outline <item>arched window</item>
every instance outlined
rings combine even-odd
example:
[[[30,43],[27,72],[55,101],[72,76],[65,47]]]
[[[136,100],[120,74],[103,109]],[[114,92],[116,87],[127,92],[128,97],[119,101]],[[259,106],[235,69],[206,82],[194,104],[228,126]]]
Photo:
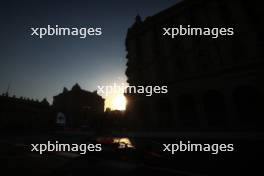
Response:
[[[66,115],[65,117],[64,113],[60,112],[57,114],[56,123],[56,124],[61,126],[65,126],[66,122]]]
[[[206,120],[208,121],[209,126],[224,126],[226,121],[226,109],[224,97],[221,93],[215,90],[211,90],[207,92],[204,97],[204,107]]]
[[[256,87],[252,86],[243,86],[236,88],[233,93],[233,96],[235,105],[239,119],[242,124],[246,124],[263,125],[259,122],[264,122],[263,118],[264,112],[263,114],[264,109],[263,102],[263,96],[262,94]]]
[[[187,95],[181,95],[179,98],[179,118],[182,124],[185,126],[193,127],[198,126],[197,114],[196,111],[195,104],[195,100],[193,96],[191,95],[185,94]]]
[[[164,97],[165,98],[160,98],[158,101],[158,105],[157,103],[158,109],[158,116],[159,126],[162,128],[168,128],[173,126],[173,110],[172,105],[169,99]]]

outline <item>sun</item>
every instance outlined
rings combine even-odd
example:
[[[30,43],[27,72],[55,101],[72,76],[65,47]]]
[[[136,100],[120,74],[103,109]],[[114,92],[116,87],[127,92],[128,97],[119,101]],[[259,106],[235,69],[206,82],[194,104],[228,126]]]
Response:
[[[119,95],[115,96],[112,102],[112,108],[110,109],[115,110],[125,110],[126,108],[126,103],[127,103],[126,99],[124,95]]]

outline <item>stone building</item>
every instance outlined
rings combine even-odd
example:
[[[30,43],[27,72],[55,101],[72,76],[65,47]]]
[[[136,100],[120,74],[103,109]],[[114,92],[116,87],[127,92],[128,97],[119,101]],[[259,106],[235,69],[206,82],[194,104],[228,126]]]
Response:
[[[68,89],[64,88],[63,92],[53,97],[53,107],[57,114],[57,117],[56,121],[58,125],[62,125],[68,127],[74,128],[78,128],[82,126],[90,126],[88,127],[96,126],[95,122],[98,118],[100,116],[104,113],[104,99],[95,92],[91,92],[81,89],[81,87],[77,84],[75,84],[72,88],[71,90],[66,90]]]
[[[4,94],[0,96],[0,130],[14,131],[43,130],[47,130],[51,129],[53,125],[52,112],[51,108],[49,104],[46,99],[44,99],[40,102],[36,100],[27,99],[22,97],[20,98],[16,98],[15,96],[11,97],[7,94]]]
[[[136,94],[127,94],[128,103],[127,108],[127,116],[135,119],[138,128],[146,130],[150,129],[179,131],[186,130],[226,130],[234,131],[239,130],[258,130],[263,129],[264,108],[263,103],[263,68],[263,34],[262,29],[264,12],[260,2],[217,0],[185,0],[157,14],[143,20],[137,15],[136,21],[128,30],[126,39],[127,59],[127,68],[126,73],[129,85],[168,85],[168,95],[158,94],[148,97]],[[183,24],[198,27],[230,27],[234,28],[235,35],[221,37],[214,39],[204,36],[178,36],[173,39],[163,35],[162,27],[172,27]]]

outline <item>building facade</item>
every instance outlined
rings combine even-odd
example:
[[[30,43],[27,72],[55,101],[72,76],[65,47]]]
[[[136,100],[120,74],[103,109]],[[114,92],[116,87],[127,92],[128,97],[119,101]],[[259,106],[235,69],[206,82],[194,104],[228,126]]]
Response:
[[[129,85],[135,86],[139,85],[168,86],[168,93],[164,95],[158,94],[148,97],[136,94],[127,94],[127,116],[135,120],[138,128],[142,130],[170,130],[174,131],[197,130],[201,131],[214,130],[218,131],[257,130],[262,129],[264,112],[263,99],[263,70],[263,56],[264,46],[263,33],[260,28],[263,24],[263,12],[260,2],[217,0],[185,0],[166,10],[147,18],[143,22],[138,15],[136,21],[128,30],[126,39],[127,59],[127,68],[126,73]],[[163,35],[162,28],[176,26],[178,25],[190,25],[198,27],[233,27],[235,34],[231,36],[227,36],[214,39],[202,36],[180,36],[173,39]]]
[[[56,123],[59,125],[66,126],[64,127],[78,128],[82,126],[88,126],[92,129],[92,126],[96,126],[96,122],[100,116],[104,113],[104,99],[95,92],[91,92],[81,89],[81,87],[77,84],[73,86],[71,90],[66,90],[68,89],[64,88],[63,92],[53,97],[53,105],[54,111],[56,111],[57,116]]]
[[[36,100],[34,100],[23,98],[16,98],[15,96],[11,97],[7,94],[4,94],[0,96],[0,130],[11,131],[28,131],[32,130],[36,131],[41,130],[48,130],[52,128],[53,126],[52,111],[50,106],[46,99],[44,99],[40,102]]]

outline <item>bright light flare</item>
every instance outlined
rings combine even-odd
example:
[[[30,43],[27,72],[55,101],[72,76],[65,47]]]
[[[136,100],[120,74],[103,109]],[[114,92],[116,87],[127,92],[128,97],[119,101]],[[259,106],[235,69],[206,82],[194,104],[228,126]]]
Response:
[[[126,99],[124,95],[116,95],[118,96],[114,97],[112,104],[112,108],[110,109],[115,110],[124,110],[126,109],[126,105],[127,103]]]

